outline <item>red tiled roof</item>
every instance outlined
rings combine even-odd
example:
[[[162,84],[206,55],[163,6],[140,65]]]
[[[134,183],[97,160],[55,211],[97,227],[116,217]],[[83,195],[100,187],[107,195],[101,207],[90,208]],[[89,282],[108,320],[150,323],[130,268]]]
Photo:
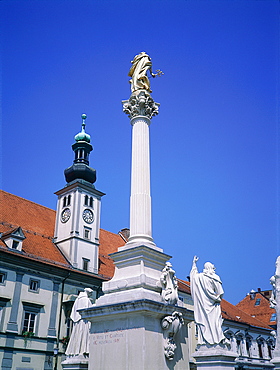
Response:
[[[52,241],[54,230],[56,212],[53,210],[28,200],[0,190],[0,207],[1,211],[0,218],[0,232],[4,233],[8,233],[20,226],[26,238],[23,241],[22,250],[26,257],[37,258],[46,262],[62,264],[70,267],[69,263],[56,245]],[[119,235],[100,229],[100,246],[99,248],[100,262],[99,274],[103,275],[108,278],[112,277],[114,272],[114,267],[112,259],[107,255],[117,251],[118,247],[124,244],[123,240]],[[7,250],[6,244],[0,239],[0,246]]]
[[[270,321],[271,315],[276,312],[274,308],[270,308],[270,301],[259,292],[254,292],[255,298],[251,299],[250,295],[248,295],[236,305],[236,307],[266,324],[268,326],[272,325],[276,325],[276,321]],[[259,305],[256,305],[256,300],[259,299]]]
[[[100,229],[100,236],[99,259],[99,273],[105,276],[110,278],[113,277],[115,268],[114,265],[113,261],[110,257],[109,254],[116,252],[117,252],[118,247],[123,246],[124,242],[120,235],[109,232],[102,229]]]
[[[222,315],[223,319],[227,319],[233,321],[243,323],[257,327],[269,328],[269,326],[261,320],[258,319],[253,317],[227,301],[223,299],[221,302],[221,307]],[[191,294],[190,286],[190,282],[179,279],[177,279],[178,283],[178,290],[184,292],[188,294]]]
[[[177,279],[178,286],[178,290],[182,292],[186,292],[185,293],[191,294],[190,287],[190,282],[179,279]]]
[[[222,314],[223,318],[226,319],[232,320],[238,322],[245,323],[253,326],[267,328],[268,328],[272,329],[262,321],[258,319],[253,317],[247,313],[232,304],[227,301],[223,299],[221,302],[221,306]]]

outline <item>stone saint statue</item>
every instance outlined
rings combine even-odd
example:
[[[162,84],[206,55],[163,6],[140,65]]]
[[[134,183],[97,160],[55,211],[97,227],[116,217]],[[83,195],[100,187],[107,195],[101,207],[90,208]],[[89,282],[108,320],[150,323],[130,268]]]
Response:
[[[170,262],[167,262],[161,274],[160,280],[162,288],[162,293],[161,293],[163,300],[167,303],[172,304],[176,304],[178,300],[178,296],[177,279],[175,275],[175,271],[174,271]]]
[[[89,297],[93,291],[93,290],[89,288],[85,288],[84,292],[80,292],[74,303],[71,313],[70,317],[73,322],[73,328],[69,342],[65,353],[68,357],[79,356],[88,356],[89,352],[89,338],[90,322],[82,318],[78,310],[87,308],[92,306],[92,303]]]
[[[210,345],[221,344],[226,344],[226,339],[222,330],[222,324],[223,320],[221,314],[220,303],[224,292],[220,278],[215,272],[215,267],[212,263],[208,262],[205,263],[203,273],[198,272],[196,264],[198,257],[194,256],[192,268],[190,273],[191,293],[194,304],[194,316],[198,331],[198,345],[206,344]]]
[[[148,70],[149,70],[152,77],[156,77],[157,74],[152,73],[152,62],[150,56],[144,52],[139,53],[141,54],[136,55],[131,63],[132,63],[128,76],[131,77],[130,84],[131,82],[131,89],[132,93],[136,92],[138,90],[145,90],[150,93],[153,91],[150,88],[150,83],[149,79],[147,75]]]

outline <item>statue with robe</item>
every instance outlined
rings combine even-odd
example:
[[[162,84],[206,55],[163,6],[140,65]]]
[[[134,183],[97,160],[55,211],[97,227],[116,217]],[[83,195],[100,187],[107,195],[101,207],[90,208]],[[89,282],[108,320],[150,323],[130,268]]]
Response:
[[[147,74],[148,70],[153,78],[157,75],[152,72],[152,62],[150,56],[144,52],[139,53],[141,54],[136,55],[132,61],[131,60],[132,65],[129,72],[128,76],[131,77],[130,84],[131,82],[131,89],[132,93],[136,92],[138,90],[145,90],[149,93],[153,92],[150,88],[150,82]]]
[[[222,330],[222,325],[223,319],[222,319],[220,303],[224,292],[222,287],[222,283],[219,276],[215,272],[215,267],[212,263],[208,262],[205,263],[203,272],[199,273],[196,264],[198,257],[195,256],[190,274],[191,294],[194,304],[194,316],[198,331],[198,345],[209,344],[207,345],[226,344],[226,339]]]
[[[73,328],[67,348],[65,353],[68,357],[81,356],[88,356],[89,352],[89,340],[90,322],[82,318],[82,317],[79,311],[80,309],[84,309],[92,306],[92,303],[90,299],[93,290],[89,288],[85,288],[83,292],[80,292],[74,303],[71,313],[70,317],[73,322]]]

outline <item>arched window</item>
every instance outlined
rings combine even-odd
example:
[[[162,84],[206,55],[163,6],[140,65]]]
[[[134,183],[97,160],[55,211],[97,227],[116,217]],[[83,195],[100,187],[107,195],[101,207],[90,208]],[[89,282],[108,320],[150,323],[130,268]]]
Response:
[[[251,353],[252,341],[252,337],[250,335],[246,335],[245,339],[246,341],[246,348],[247,356],[250,357],[251,357]]]
[[[88,206],[88,195],[85,195],[84,201],[84,205],[87,206]]]
[[[236,340],[237,352],[240,356],[244,356],[244,347],[243,349],[244,338],[243,333],[242,335],[239,331],[239,333],[235,335]]]
[[[266,341],[267,345],[269,358],[272,359],[273,351],[275,347],[275,340],[271,339],[273,338],[268,338]]]
[[[263,354],[264,344],[264,339],[262,337],[258,337],[257,340],[258,350],[259,354],[259,358],[264,358],[264,352]]]
[[[90,197],[90,202],[89,206],[92,207],[93,207],[93,197]]]

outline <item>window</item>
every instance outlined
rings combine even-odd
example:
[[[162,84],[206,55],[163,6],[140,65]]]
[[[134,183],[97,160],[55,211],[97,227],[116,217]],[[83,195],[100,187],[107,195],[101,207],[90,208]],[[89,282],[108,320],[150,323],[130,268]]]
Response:
[[[22,332],[24,333],[26,332],[30,332],[34,333],[35,331],[35,323],[37,314],[33,312],[24,311],[24,319]]]
[[[243,356],[243,337],[241,335],[237,335],[239,336],[236,336],[236,341],[237,351],[240,356]]]
[[[12,249],[17,249],[19,245],[19,241],[13,240],[12,245]]]
[[[6,280],[6,273],[2,272],[0,272],[0,285],[4,285]]]
[[[10,300],[9,298],[0,297],[0,331],[3,331],[4,319],[5,312],[7,304]]]
[[[250,357],[251,355],[251,348],[252,340],[250,336],[246,336],[246,346],[247,356]]]
[[[71,195],[67,195],[69,196],[65,196],[63,199],[63,207],[69,206],[71,202]]]
[[[88,206],[88,195],[85,195],[84,201],[84,205],[87,206]]]
[[[88,271],[89,264],[90,260],[85,258],[83,258],[83,270]]]
[[[275,321],[276,321],[277,315],[276,313],[273,313],[270,318],[270,322]]]
[[[34,292],[38,292],[39,290],[39,282],[38,280],[30,279],[29,288],[30,291]]]
[[[274,342],[270,337],[267,341],[268,354],[271,360],[273,356],[273,351],[275,346],[274,343]]]
[[[178,296],[178,299],[183,302],[184,302],[184,298],[182,296]]]
[[[85,195],[84,200],[84,205],[86,206],[93,207],[93,197],[89,197],[88,195]]]
[[[91,235],[91,228],[85,227],[84,228],[84,238],[86,239],[90,239]]]
[[[264,342],[263,338],[259,337],[258,339],[257,337],[257,341],[259,356],[259,358],[263,358],[263,350]]]
[[[26,333],[26,332],[35,334],[38,329],[39,317],[39,316],[41,309],[45,306],[28,302],[22,302],[23,306],[22,330],[22,333]]]
[[[257,298],[259,299],[256,299],[255,306],[259,306],[261,301],[261,298]]]

